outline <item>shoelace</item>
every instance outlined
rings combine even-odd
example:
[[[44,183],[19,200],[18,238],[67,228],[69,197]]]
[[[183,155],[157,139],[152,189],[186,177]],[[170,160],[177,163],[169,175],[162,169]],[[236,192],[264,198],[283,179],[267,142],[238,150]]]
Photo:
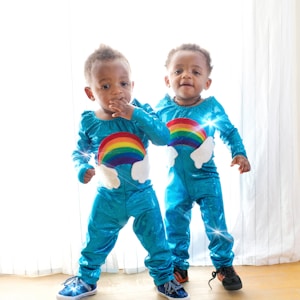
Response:
[[[218,273],[220,273],[226,277],[229,277],[230,278],[235,276],[235,272],[233,268],[231,267],[223,267],[217,270],[212,272],[212,277],[208,282],[208,284],[211,290],[212,288],[210,284],[211,281],[215,279]]]
[[[83,280],[76,276],[74,276],[69,278],[62,284],[65,286],[71,285],[76,286],[80,284],[85,287],[87,291],[90,291],[92,289],[91,286],[84,282]]]
[[[208,284],[211,290],[212,290],[212,288],[210,282],[216,278],[218,272],[219,274],[219,271],[213,271],[212,273],[212,277],[208,282]]]
[[[172,281],[165,283],[164,286],[166,290],[168,293],[169,294],[173,294],[173,292],[178,293],[176,292],[182,288],[182,287],[176,280],[172,280]]]

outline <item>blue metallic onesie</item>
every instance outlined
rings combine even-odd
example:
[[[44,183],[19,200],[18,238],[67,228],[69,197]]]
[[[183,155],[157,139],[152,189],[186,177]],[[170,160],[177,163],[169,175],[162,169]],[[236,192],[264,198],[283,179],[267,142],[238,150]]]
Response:
[[[242,140],[236,128],[233,126],[220,103],[213,97],[209,97],[196,106],[190,107],[178,106],[168,94],[157,104],[157,113],[160,119],[166,123],[170,130],[171,138],[168,145],[169,163],[169,180],[165,195],[165,217],[167,236],[174,260],[174,265],[183,270],[187,270],[189,266],[189,255],[191,210],[195,201],[200,207],[201,213],[209,243],[210,257],[216,269],[232,265],[234,254],[232,250],[233,244],[233,237],[228,233],[225,219],[221,186],[218,172],[214,160],[214,135],[217,130],[220,134],[220,138],[229,148],[233,157],[240,155],[247,157]]]
[[[156,145],[166,145],[170,137],[169,131],[165,124],[158,119],[151,107],[147,104],[143,105],[134,99],[131,103],[136,106],[130,121],[122,118],[118,118],[111,120],[99,120],[93,111],[83,111],[80,127],[77,148],[73,153],[73,159],[78,172],[79,181],[83,182],[84,175],[87,169],[94,168],[89,162],[93,155],[96,163],[96,171],[100,179],[89,220],[86,244],[81,253],[78,276],[84,281],[90,284],[94,284],[99,280],[101,273],[101,265],[105,263],[106,258],[115,245],[119,232],[125,225],[130,217],[134,217],[133,229],[139,240],[148,253],[144,263],[157,286],[174,279],[171,254],[166,239],[164,226],[157,198],[151,182],[148,178],[149,168],[147,151],[149,140]]]

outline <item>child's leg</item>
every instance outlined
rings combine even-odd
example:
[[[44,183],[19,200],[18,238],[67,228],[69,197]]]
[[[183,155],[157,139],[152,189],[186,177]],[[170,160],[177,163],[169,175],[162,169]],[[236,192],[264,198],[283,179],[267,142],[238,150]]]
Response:
[[[165,234],[164,226],[158,201],[153,189],[147,189],[147,190],[137,194],[131,199],[132,207],[131,211],[134,217],[133,230],[143,246],[147,250],[148,254],[145,260],[145,264],[148,269],[150,274],[154,281],[155,285],[160,285],[170,281],[170,280],[174,279],[171,253],[169,249]]]
[[[232,236],[228,233],[226,223],[223,204],[223,201],[220,183],[218,179],[214,179],[214,184],[211,184],[211,178],[210,183],[213,188],[212,191],[212,195],[203,197],[200,201],[200,205],[201,213],[205,228],[206,233],[208,238],[210,242],[209,246],[210,254],[212,262],[216,269],[227,266],[231,266],[233,261],[234,255],[232,251],[233,244],[234,240]]]
[[[189,267],[189,263],[188,261],[189,257],[190,235],[190,227],[191,217],[192,201],[187,194],[184,189],[178,189],[178,184],[176,188],[171,187],[173,186],[168,187],[165,198],[165,223],[168,242],[172,252],[174,264],[174,266],[186,271]]]
[[[106,258],[113,248],[117,240],[120,229],[122,229],[127,222],[128,218],[123,215],[125,210],[124,205],[125,201],[114,197],[114,199],[110,198],[109,194],[106,194],[105,197],[98,194],[95,199],[89,221],[85,247],[83,248],[79,262],[80,265],[78,275],[80,277],[86,282],[90,284],[94,284],[99,280],[101,273],[101,265],[105,263]]]

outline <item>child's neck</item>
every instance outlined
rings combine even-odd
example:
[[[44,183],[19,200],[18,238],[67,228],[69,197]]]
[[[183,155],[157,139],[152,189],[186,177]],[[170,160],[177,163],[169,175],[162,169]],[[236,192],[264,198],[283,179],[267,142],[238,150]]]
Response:
[[[177,105],[187,107],[194,106],[198,104],[202,101],[201,95],[200,94],[197,98],[191,101],[180,100],[178,101],[176,97],[176,95],[173,99],[173,100]]]
[[[113,119],[112,114],[112,112],[105,111],[101,109],[99,109],[95,111],[95,114],[98,119],[105,120],[111,120]]]

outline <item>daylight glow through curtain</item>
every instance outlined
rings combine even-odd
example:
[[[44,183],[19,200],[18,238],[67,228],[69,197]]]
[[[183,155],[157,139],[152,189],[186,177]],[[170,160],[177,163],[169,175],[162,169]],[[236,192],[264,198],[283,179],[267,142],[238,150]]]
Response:
[[[296,58],[295,0],[187,0],[183,3],[177,0],[166,0],[159,3],[129,0],[99,1],[95,0],[25,1],[16,0],[0,4],[1,47],[0,52],[0,76],[1,82],[0,123],[2,142],[1,150],[2,164],[0,198],[0,274],[42,275],[60,272],[75,274],[95,190],[95,182],[86,185],[78,184],[71,159],[71,153],[75,145],[78,121],[82,110],[92,107],[84,93],[83,63],[87,56],[102,42],[117,48],[125,54],[131,62],[135,83],[135,97],[154,106],[167,91],[164,85],[164,63],[168,50],[184,42],[195,42],[210,51],[214,65],[212,86],[204,95],[213,95],[222,103],[231,119],[242,135],[252,167],[251,173],[240,176],[235,168],[229,168],[231,159],[227,148],[217,139],[216,160],[221,177],[228,228],[235,238],[235,264],[256,265],[293,262],[300,260],[300,233],[299,146],[297,142],[297,115],[295,74]],[[131,230],[132,219],[121,232],[117,245],[108,258],[102,270],[113,272],[123,268],[127,274],[144,270],[144,258],[146,254]],[[198,209],[196,205],[193,210],[191,256],[191,265],[211,265],[207,248],[208,243]],[[163,191],[165,182],[161,147],[151,147],[152,175],[154,185],[162,205]]]

